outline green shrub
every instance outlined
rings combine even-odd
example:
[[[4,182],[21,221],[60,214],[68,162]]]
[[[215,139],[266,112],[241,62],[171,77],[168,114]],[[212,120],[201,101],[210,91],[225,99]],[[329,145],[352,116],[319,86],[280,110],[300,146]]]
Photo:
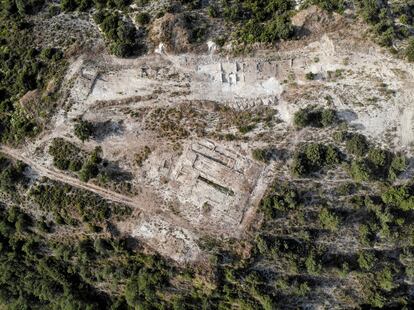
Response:
[[[350,136],[346,142],[346,150],[350,153],[357,156],[361,157],[365,155],[368,151],[368,146],[369,148],[368,142],[365,136],[361,134],[355,133]]]
[[[377,41],[380,45],[387,46],[392,46],[394,41],[398,36],[397,35],[398,29],[395,24],[394,19],[390,11],[388,1],[361,0],[357,3],[359,7],[359,13],[365,20],[367,22],[371,24],[371,28],[376,36]]]
[[[306,269],[309,274],[312,275],[318,275],[321,271],[322,267],[317,263],[315,257],[313,253],[312,253],[306,258],[305,263]]]
[[[392,290],[395,286],[393,282],[393,278],[391,270],[387,267],[386,267],[380,272],[376,273],[376,280],[380,288],[388,292]]]
[[[223,15],[226,20],[232,22],[238,26],[235,37],[244,43],[251,43],[258,42],[271,43],[283,39],[288,39],[293,36],[294,30],[290,18],[290,14],[294,9],[294,2],[290,0],[285,1],[275,0],[256,1],[244,0],[239,1],[229,1],[223,2]]]
[[[363,270],[368,271],[372,269],[375,264],[375,258],[374,254],[367,252],[360,252],[358,256],[358,261],[359,267]]]
[[[133,278],[129,280],[126,286],[125,295],[128,305],[132,307],[149,307],[154,304],[158,299],[156,293],[157,289],[161,289],[164,284],[163,277],[160,273],[158,273],[154,270],[149,270],[145,268],[139,270],[137,277]]]
[[[265,148],[261,149],[254,149],[252,152],[252,156],[255,160],[267,163],[270,160],[272,155],[270,150]]]
[[[96,252],[103,255],[106,254],[112,250],[112,246],[110,244],[107,240],[101,238],[97,238],[94,242],[94,248]]]
[[[18,162],[14,163],[8,159],[0,155],[0,191],[5,193],[9,193],[13,194],[16,190],[16,186],[20,184],[25,184],[26,180],[24,175],[24,171],[27,166]]]
[[[79,11],[86,11],[90,9],[93,5],[93,0],[81,0],[78,7]]]
[[[110,49],[113,54],[119,57],[126,57],[130,56],[135,55],[140,52],[142,48],[139,44],[137,37],[137,33],[135,27],[130,23],[124,20],[118,13],[114,12],[102,11],[98,11],[94,16],[94,20],[100,27],[103,32],[110,43]]]
[[[79,176],[82,181],[86,182],[93,178],[97,176],[99,172],[99,169],[96,163],[93,162],[88,160],[83,164],[81,169],[79,173]]]
[[[208,15],[213,18],[215,18],[219,16],[219,11],[217,7],[218,6],[213,5],[209,5],[207,11]]]
[[[340,152],[337,148],[332,145],[324,146],[326,145],[315,143],[309,143],[300,147],[295,153],[293,158],[293,162],[291,168],[293,175],[300,176],[304,176],[320,170],[325,167],[333,166],[340,163],[342,159],[340,158],[342,157]]]
[[[401,15],[399,19],[400,23],[407,25],[410,23],[408,16],[406,14],[402,14],[404,15]]]
[[[404,171],[406,167],[405,158],[403,155],[395,155],[389,151],[377,148],[371,148],[368,152],[368,154],[365,160],[366,169],[370,170],[371,177],[374,179],[395,180],[400,173]]]
[[[293,124],[294,122],[295,127],[299,128],[310,127],[327,127],[332,125],[337,122],[337,118],[336,111],[330,109],[326,109],[320,108],[316,106],[311,106],[301,109],[294,114],[294,119]]]
[[[368,181],[372,179],[373,177],[373,173],[369,165],[368,165],[366,160],[353,160],[350,167],[350,173],[353,179],[360,182],[361,181]]]
[[[324,208],[320,211],[319,216],[319,221],[323,229],[334,231],[338,230],[339,222],[340,222],[338,217],[330,212],[328,209]]]
[[[259,37],[261,42],[274,42],[282,39],[286,40],[292,37],[294,32],[293,27],[291,24],[290,19],[286,16],[276,16],[265,24],[261,33],[258,37]]]
[[[15,0],[15,4],[18,12],[20,15],[33,14],[37,13],[37,11],[39,11],[43,5],[45,1],[43,0]]]
[[[327,127],[331,126],[337,122],[337,116],[335,111],[331,109],[325,109],[322,111],[321,120],[322,127]]]
[[[406,185],[401,186],[397,186],[391,187],[382,194],[381,197],[382,201],[386,204],[400,209],[404,211],[409,211],[414,210],[414,192],[412,186]]]
[[[77,9],[78,5],[78,4],[77,0],[62,0],[60,3],[61,7],[63,11],[73,11]]]
[[[389,159],[389,155],[386,151],[381,149],[373,148],[374,149],[370,149],[368,153],[368,158],[372,164],[373,163],[375,167],[384,167],[387,163]]]
[[[279,212],[284,212],[298,208],[298,207],[302,202],[299,192],[287,184],[282,183],[280,184],[275,184],[273,191],[268,195],[262,199],[260,206],[261,211],[264,213],[267,218],[276,218]]]
[[[62,170],[68,170],[69,168],[73,171],[77,171],[82,164],[85,158],[85,154],[82,150],[72,143],[67,141],[62,138],[55,138],[52,142],[49,148],[49,153],[53,158],[53,162],[54,166]]]
[[[326,146],[325,151],[324,165],[326,165],[330,166],[335,165],[341,163],[342,159],[342,156],[339,150],[334,146],[330,144]]]
[[[368,22],[370,23],[374,23],[378,22],[380,13],[381,7],[380,3],[378,1],[368,0],[361,0],[360,3],[361,14],[364,19]]]
[[[393,155],[393,158],[391,162],[390,166],[388,170],[388,176],[390,180],[392,180],[396,179],[399,174],[405,171],[407,167],[406,158],[404,155],[398,154],[397,155]]]
[[[334,138],[335,142],[341,143],[345,141],[347,136],[347,132],[343,130],[339,130],[341,131],[336,131],[333,135],[333,140]]]
[[[77,121],[74,127],[74,133],[76,137],[78,137],[83,143],[85,140],[89,140],[89,139],[93,134],[94,129],[93,124],[87,121],[81,119]]]
[[[151,17],[148,13],[144,12],[140,13],[136,16],[136,22],[140,24],[141,25],[146,25],[151,21]]]
[[[308,0],[307,3],[317,5],[321,7],[323,9],[328,11],[329,12],[335,12],[342,13],[345,9],[345,0]]]

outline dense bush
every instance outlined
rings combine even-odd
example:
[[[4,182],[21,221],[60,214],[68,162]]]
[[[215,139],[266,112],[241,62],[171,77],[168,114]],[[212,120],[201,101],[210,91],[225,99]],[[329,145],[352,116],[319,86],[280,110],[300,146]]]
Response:
[[[90,179],[96,177],[99,173],[99,169],[98,163],[99,165],[102,161],[101,155],[102,151],[100,147],[96,147],[92,153],[90,154],[88,159],[84,162],[80,171],[79,172],[79,176],[82,181],[86,182]]]
[[[1,3],[1,7],[5,11],[7,15],[11,15],[12,14],[17,13],[24,16],[24,15],[29,14],[35,14],[41,9],[45,2],[44,0],[5,0]]]
[[[92,123],[81,119],[77,121],[74,127],[74,132],[77,137],[83,142],[86,140],[90,140],[89,139],[93,134],[94,128]]]
[[[151,18],[151,17],[148,13],[142,12],[143,13],[139,13],[136,17],[136,22],[140,24],[141,25],[146,25],[150,22]]]
[[[293,162],[291,168],[293,175],[300,176],[305,176],[318,171],[325,167],[331,166],[337,164],[339,164],[342,160],[342,156],[340,152],[337,148],[332,145],[326,145],[315,143],[308,143],[301,147],[295,152]]]
[[[356,156],[357,158],[353,160],[349,168],[350,173],[353,178],[358,181],[381,180],[395,180],[399,174],[401,174],[406,168],[406,161],[405,157],[399,154],[393,154],[392,152],[378,148],[370,147],[365,135],[354,133],[345,135],[346,143],[346,149],[348,153]]]
[[[0,40],[2,48],[0,52],[0,135],[3,143],[20,143],[27,137],[31,137],[40,132],[43,118],[49,117],[52,111],[51,107],[56,99],[54,93],[46,93],[42,96],[29,102],[20,103],[19,99],[29,91],[37,90],[42,93],[51,79],[55,79],[58,87],[66,65],[64,60],[62,50],[46,48],[42,50],[34,46],[31,34],[31,24],[26,22],[26,16],[18,17],[18,11],[33,12],[34,8],[42,5],[43,1],[11,1],[7,3],[0,2],[10,16],[0,14]]]
[[[49,153],[53,158],[53,165],[60,169],[63,170],[79,171],[80,170],[85,159],[85,153],[75,145],[67,141],[62,138],[55,138],[52,142],[49,148]]]
[[[82,11],[86,11],[94,7],[101,8],[99,9],[106,8],[124,10],[132,3],[132,0],[63,0],[59,3],[63,11],[73,11],[77,10]]]
[[[322,228],[328,230],[332,231],[336,231],[338,229],[339,225],[339,218],[334,214],[332,212],[325,208],[324,208],[320,211],[319,216],[319,220]]]
[[[136,277],[129,280],[126,287],[125,295],[129,306],[134,307],[140,307],[145,306],[149,308],[153,305],[156,304],[159,299],[156,293],[157,290],[162,288],[165,283],[165,276],[155,270],[151,270],[141,269]]]
[[[404,185],[402,186],[397,186],[391,187],[381,195],[382,201],[386,204],[400,209],[406,211],[414,210],[414,185]]]
[[[298,208],[301,203],[301,199],[300,195],[297,190],[296,190],[287,184],[283,183],[275,184],[272,189],[272,192],[265,197],[261,202],[261,209],[265,216],[269,218],[273,218],[277,217],[279,213]]]
[[[350,173],[353,179],[357,181],[368,181],[372,179],[373,179],[373,172],[369,164],[366,160],[362,159],[364,160],[353,160],[350,167]]]
[[[247,43],[262,42],[271,43],[281,39],[288,39],[292,37],[294,33],[293,27],[290,20],[290,13],[294,8],[294,2],[290,0],[285,1],[277,0],[254,1],[248,0],[241,0],[237,1],[224,1],[223,15],[225,19],[234,23],[239,24],[239,28],[236,32],[236,38],[241,41]]]
[[[126,298],[131,293],[123,288],[113,295],[114,288],[104,293],[97,288],[100,284],[109,283],[131,283],[138,278],[140,288],[138,292],[146,298],[156,295],[168,282],[169,269],[160,257],[155,258],[151,256],[132,253],[121,239],[98,239],[94,242],[88,237],[78,240],[76,236],[72,235],[62,238],[50,239],[32,229],[31,223],[33,219],[17,207],[7,209],[0,208],[0,233],[1,246],[0,251],[0,271],[2,275],[0,282],[0,302],[5,309],[117,309],[127,307]],[[155,299],[147,299],[146,303],[152,306],[157,305],[161,307],[162,301]],[[163,281],[155,285],[154,277]],[[117,251],[112,251],[115,246]],[[127,284],[128,289],[132,286]]]
[[[367,140],[365,136],[361,134],[355,133],[349,136],[346,142],[346,149],[348,153],[361,157],[366,155],[368,151],[369,145]]]
[[[98,11],[94,16],[96,23],[98,23],[101,29],[110,43],[110,49],[112,53],[119,57],[126,57],[139,54],[142,48],[139,44],[138,40],[138,36],[135,28],[131,22],[126,20],[124,17],[115,12],[102,11]]]
[[[15,164],[5,157],[0,154],[0,191],[7,192],[12,194],[16,189],[16,185],[21,184],[25,184],[26,178],[23,173],[26,165],[20,162]]]
[[[95,223],[102,223],[103,221],[112,217],[125,216],[131,214],[131,209],[128,207],[109,203],[100,197],[86,191],[78,190],[67,185],[56,182],[45,184],[39,184],[32,188],[29,196],[34,202],[40,206],[41,210],[54,214],[55,220],[59,219],[62,224],[75,225],[79,222]]]
[[[315,79],[317,76],[318,75],[312,72],[307,72],[305,76],[307,80],[315,80]]]
[[[404,28],[399,27],[395,24],[395,20],[406,12],[394,12],[390,6],[391,2],[389,1],[360,0],[356,1],[359,13],[367,23],[371,24],[371,28],[375,35],[377,42],[381,45],[391,47],[396,39],[401,39],[407,36],[404,32]]]
[[[327,127],[332,125],[337,122],[337,118],[336,111],[331,109],[326,109],[312,105],[305,108],[298,110],[294,115],[294,120],[293,120],[295,127],[299,128],[310,127]]]

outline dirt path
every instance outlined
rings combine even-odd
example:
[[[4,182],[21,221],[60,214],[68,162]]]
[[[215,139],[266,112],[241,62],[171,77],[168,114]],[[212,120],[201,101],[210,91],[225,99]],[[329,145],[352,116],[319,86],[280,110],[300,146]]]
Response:
[[[158,207],[154,207],[148,208],[147,206],[141,207],[139,201],[140,196],[134,197],[130,197],[101,187],[94,184],[83,182],[62,172],[51,169],[44,166],[23,155],[22,150],[10,148],[1,144],[0,151],[9,156],[25,163],[42,176],[44,176],[52,180],[64,183],[80,189],[86,190],[94,193],[105,199],[130,206],[135,210],[139,210],[138,214],[142,213],[147,217],[156,215],[163,218],[167,221],[187,229],[193,229],[189,223],[180,217],[166,212]]]
[[[10,148],[4,145],[0,146],[0,151],[13,158],[21,161],[25,163],[41,175],[46,177],[52,180],[65,183],[78,188],[90,191],[101,196],[106,199],[134,207],[136,207],[136,203],[133,198],[117,193],[89,183],[85,183],[75,178],[54,170],[45,167],[28,158],[23,155],[21,150],[15,149]]]

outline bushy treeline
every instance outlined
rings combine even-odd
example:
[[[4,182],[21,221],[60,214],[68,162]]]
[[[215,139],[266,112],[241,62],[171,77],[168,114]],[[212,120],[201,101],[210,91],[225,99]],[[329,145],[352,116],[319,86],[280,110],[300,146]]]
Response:
[[[337,12],[341,13],[345,10],[346,6],[346,1],[344,0],[309,0],[305,1],[305,5],[307,5],[311,4],[320,6],[321,8],[330,12]]]
[[[294,8],[294,2],[290,0],[267,0],[263,1],[245,0],[225,0],[220,7],[213,5],[211,11],[215,11],[217,15],[221,12],[222,16],[229,22],[234,23],[239,25],[235,37],[242,42],[247,43],[261,42],[272,43],[281,39],[285,40],[293,37],[294,31],[290,18],[290,14]]]
[[[127,192],[131,190],[132,186],[130,181],[131,177],[130,173],[124,171],[112,162],[102,159],[102,148],[99,146],[95,147],[92,152],[86,152],[82,150],[74,144],[62,138],[55,138],[50,145],[48,151],[53,158],[53,165],[59,169],[70,171],[76,174],[82,181],[87,182],[91,179],[95,179],[100,185],[107,186],[111,186],[115,190],[123,192]]]
[[[376,147],[371,144],[364,135],[357,133],[352,133],[340,128],[333,134],[333,138],[338,146],[328,144],[308,143],[299,147],[294,154],[293,162],[291,168],[292,173],[297,176],[305,176],[318,171],[325,167],[333,166],[340,163],[345,160],[348,164],[348,170],[353,179],[360,181],[381,180],[395,180],[406,168],[406,158],[400,154],[395,154],[387,150]],[[339,119],[335,110],[312,105],[295,112],[293,122],[295,127],[299,129],[306,127],[325,128],[339,123]],[[340,150],[341,146],[345,152],[343,155]]]
[[[405,171],[406,167],[406,158],[401,154],[395,154],[387,150],[372,146],[364,135],[356,133],[346,133],[344,134],[340,134],[340,141],[345,141],[345,148],[347,152],[351,157],[350,159],[349,172],[354,179],[359,181],[382,180],[388,180],[392,181],[396,179],[398,175]]]
[[[356,3],[358,11],[365,21],[369,23],[378,43],[383,46],[392,47],[396,40],[400,39],[404,39],[410,36],[410,33],[406,26],[400,26],[394,21],[399,20],[408,23],[412,20],[414,14],[413,5],[412,3],[402,1],[402,2],[359,0]]]
[[[161,258],[134,253],[128,246],[127,240],[95,236],[78,238],[64,235],[55,240],[50,233],[46,233],[39,230],[39,222],[33,219],[18,208],[10,208],[6,209],[2,207],[0,223],[0,271],[2,275],[0,282],[0,304],[9,309],[126,309],[141,306],[151,307],[167,305],[158,297],[157,292],[162,291],[168,284],[168,279],[172,271]],[[99,289],[100,284],[113,289],[103,291]],[[122,289],[115,290],[115,285]]]
[[[153,255],[139,253],[142,249],[139,244],[134,244],[133,239],[111,236],[101,232],[102,226],[107,225],[115,218],[128,216],[131,211],[109,203],[94,195],[59,183],[47,181],[34,185],[25,204],[38,218],[29,215],[19,207],[0,206],[0,271],[2,275],[0,282],[0,303],[7,308],[30,309],[128,309],[134,308],[153,309],[191,309],[200,305],[207,308],[227,308],[242,303],[255,308],[272,305],[273,302],[256,279],[257,275],[239,267],[224,268],[217,273],[219,279],[174,266],[161,258]],[[85,231],[80,222],[98,227]],[[62,225],[76,225],[76,232]],[[16,185],[17,179],[13,179],[12,183]],[[10,194],[2,190],[3,195]],[[233,282],[232,274],[237,281]],[[111,231],[117,230],[112,226]]]
[[[94,20],[99,26],[110,43],[109,47],[112,53],[120,57],[126,57],[139,54],[143,48],[139,44],[137,31],[133,24],[126,17],[111,11],[98,11],[94,16]]]
[[[113,218],[124,217],[131,214],[131,208],[124,206],[109,203],[100,197],[82,190],[77,190],[70,186],[61,184],[57,182],[42,184],[38,184],[31,189],[29,196],[43,211],[53,215],[57,224],[76,225],[82,222],[93,225],[102,224],[106,220]]]
[[[59,2],[62,10],[67,11],[73,11],[77,10],[82,11],[86,11],[92,8],[96,8],[100,9],[101,8],[118,9],[122,10],[127,8],[127,6],[131,4],[133,0],[63,0]]]
[[[1,1],[2,14],[0,16],[0,40],[2,48],[0,50],[0,135],[3,143],[19,143],[26,137],[32,136],[39,132],[43,124],[38,120],[50,116],[52,103],[56,98],[58,88],[66,65],[62,51],[52,47],[40,49],[34,46],[31,34],[32,29],[24,14],[35,13],[37,9],[41,7],[43,1]],[[19,102],[20,98],[27,93],[35,90],[39,93],[24,102]],[[51,79],[55,81],[54,92],[46,88]]]

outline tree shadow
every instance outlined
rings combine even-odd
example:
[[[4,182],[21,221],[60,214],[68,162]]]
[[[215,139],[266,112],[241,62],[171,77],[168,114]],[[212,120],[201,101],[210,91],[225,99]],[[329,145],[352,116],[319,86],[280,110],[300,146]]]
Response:
[[[105,140],[107,138],[111,136],[116,136],[120,135],[124,132],[124,128],[122,120],[117,122],[110,120],[107,121],[95,123],[93,125],[93,136],[97,142],[101,142]]]

